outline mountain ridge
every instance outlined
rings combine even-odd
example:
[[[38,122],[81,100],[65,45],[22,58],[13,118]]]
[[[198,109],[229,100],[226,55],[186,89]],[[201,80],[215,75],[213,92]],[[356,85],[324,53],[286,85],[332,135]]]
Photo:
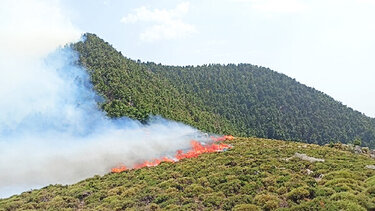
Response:
[[[166,118],[186,123],[204,131],[216,133],[300,141],[311,143],[324,144],[332,142],[350,143],[355,139],[361,139],[364,146],[375,147],[375,119],[369,117],[342,104],[326,94],[313,88],[307,86],[284,74],[260,66],[248,64],[229,64],[225,65],[215,64],[195,66],[179,66],[163,65],[150,62],[143,63],[126,58],[109,44],[95,35],[87,33],[84,40],[72,46],[79,54],[81,63],[90,72],[95,89],[107,100],[102,107],[110,117],[128,116],[146,122],[149,115],[161,115]]]

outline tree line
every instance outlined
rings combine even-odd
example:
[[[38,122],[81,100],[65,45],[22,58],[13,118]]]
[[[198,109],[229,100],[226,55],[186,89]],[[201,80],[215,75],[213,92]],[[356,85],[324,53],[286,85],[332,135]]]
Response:
[[[160,115],[166,118],[186,123],[205,131],[224,134],[232,134],[238,136],[251,136],[276,139],[301,141],[310,143],[323,144],[331,142],[337,142],[348,143],[355,139],[361,139],[364,146],[375,147],[375,119],[369,117],[342,104],[322,92],[306,86],[287,76],[263,67],[249,64],[213,64],[197,66],[169,66],[148,62],[144,63],[126,58],[109,44],[95,35],[87,33],[83,41],[73,44],[72,47],[79,52],[80,62],[89,71],[95,90],[105,98],[105,102],[100,105],[109,117],[117,117],[126,116],[146,122],[150,115]]]

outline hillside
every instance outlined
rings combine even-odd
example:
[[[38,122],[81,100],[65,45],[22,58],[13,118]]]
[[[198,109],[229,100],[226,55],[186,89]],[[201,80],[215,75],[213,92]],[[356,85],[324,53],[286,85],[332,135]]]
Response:
[[[238,210],[274,209],[309,210],[368,210],[375,209],[375,170],[365,168],[366,165],[374,165],[374,160],[363,154],[356,154],[338,149],[307,144],[254,138],[238,138],[230,142],[234,147],[228,151],[202,155],[197,158],[188,159],[175,163],[161,163],[159,166],[104,175],[103,177],[97,176],[85,180],[73,185],[53,185],[37,190],[31,191],[6,199],[0,200],[0,210],[33,209],[48,210],[57,210],[61,209],[74,210],[78,209],[83,210],[152,210],[163,209],[186,210],[209,210],[218,209],[229,210],[234,208]],[[322,159],[326,162],[309,162],[293,156],[296,152]]]
[[[102,107],[110,117],[129,116],[146,122],[148,115],[160,115],[167,118],[183,122],[205,131],[223,134],[231,134],[239,136],[251,136],[287,140],[291,140],[322,144],[333,142],[348,143],[357,138],[361,139],[364,146],[375,147],[375,119],[370,118],[344,105],[321,92],[306,86],[285,75],[273,71],[267,68],[247,64],[211,65],[178,67],[130,60],[94,34],[85,34],[85,41],[74,44],[73,48],[79,52],[81,64],[89,70],[95,88],[106,100]]]

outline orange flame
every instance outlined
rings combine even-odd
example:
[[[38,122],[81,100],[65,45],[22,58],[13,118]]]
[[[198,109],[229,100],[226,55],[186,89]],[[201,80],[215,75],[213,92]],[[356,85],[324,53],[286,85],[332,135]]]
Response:
[[[174,162],[187,158],[191,158],[196,157],[204,153],[220,152],[233,147],[231,145],[220,143],[222,144],[217,144],[203,145],[199,142],[192,140],[191,143],[192,149],[186,152],[181,151],[183,150],[178,150],[174,158],[172,159],[173,158],[164,157],[160,159],[155,159],[152,161],[146,161],[142,163],[134,165],[135,166],[131,169],[138,169],[146,167],[151,167],[159,165],[162,162]],[[212,141],[217,142],[219,141],[232,140],[234,139],[234,137],[230,135],[226,136],[218,137],[211,137]],[[129,170],[128,169],[125,165],[121,165],[118,167],[110,169],[112,173],[119,173],[125,171]]]
[[[235,138],[231,135],[224,135],[226,136],[216,137],[212,136],[210,137],[212,141],[213,140],[215,142],[228,140],[229,141],[233,140]]]
[[[175,162],[174,160],[167,157],[163,157],[162,159],[156,159],[153,161],[145,161],[145,162],[140,164],[136,164],[133,168],[135,169],[139,169],[145,167],[150,167],[159,165],[162,162]]]
[[[121,165],[119,167],[113,168],[111,170],[112,173],[118,173],[128,170],[126,167],[127,166]]]
[[[182,152],[182,150],[178,150],[176,155],[175,157],[179,160],[187,158],[191,158],[199,156],[200,154],[207,153],[217,152],[222,151],[226,149],[231,148],[231,146],[226,144],[217,144],[207,145],[203,146],[202,144],[198,142],[193,140],[192,142],[191,140],[192,149],[189,151],[185,153]]]

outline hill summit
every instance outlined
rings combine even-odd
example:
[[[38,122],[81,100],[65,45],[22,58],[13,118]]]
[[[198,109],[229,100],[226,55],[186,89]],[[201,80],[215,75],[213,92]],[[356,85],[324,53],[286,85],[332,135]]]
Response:
[[[321,92],[306,86],[289,77],[266,68],[248,64],[230,64],[226,65],[214,64],[198,66],[167,66],[150,62],[143,63],[139,61],[134,61],[125,57],[108,43],[93,34],[87,33],[84,40],[71,46],[79,53],[81,64],[88,69],[95,88],[105,99],[102,107],[110,117],[128,116],[146,122],[149,115],[159,115],[174,120],[186,123],[204,131],[222,134],[231,134],[239,136],[251,136],[285,140],[290,140],[321,144],[333,142],[349,143],[356,139],[362,140],[362,146],[375,147],[375,119],[367,117],[363,114],[348,107]]]

